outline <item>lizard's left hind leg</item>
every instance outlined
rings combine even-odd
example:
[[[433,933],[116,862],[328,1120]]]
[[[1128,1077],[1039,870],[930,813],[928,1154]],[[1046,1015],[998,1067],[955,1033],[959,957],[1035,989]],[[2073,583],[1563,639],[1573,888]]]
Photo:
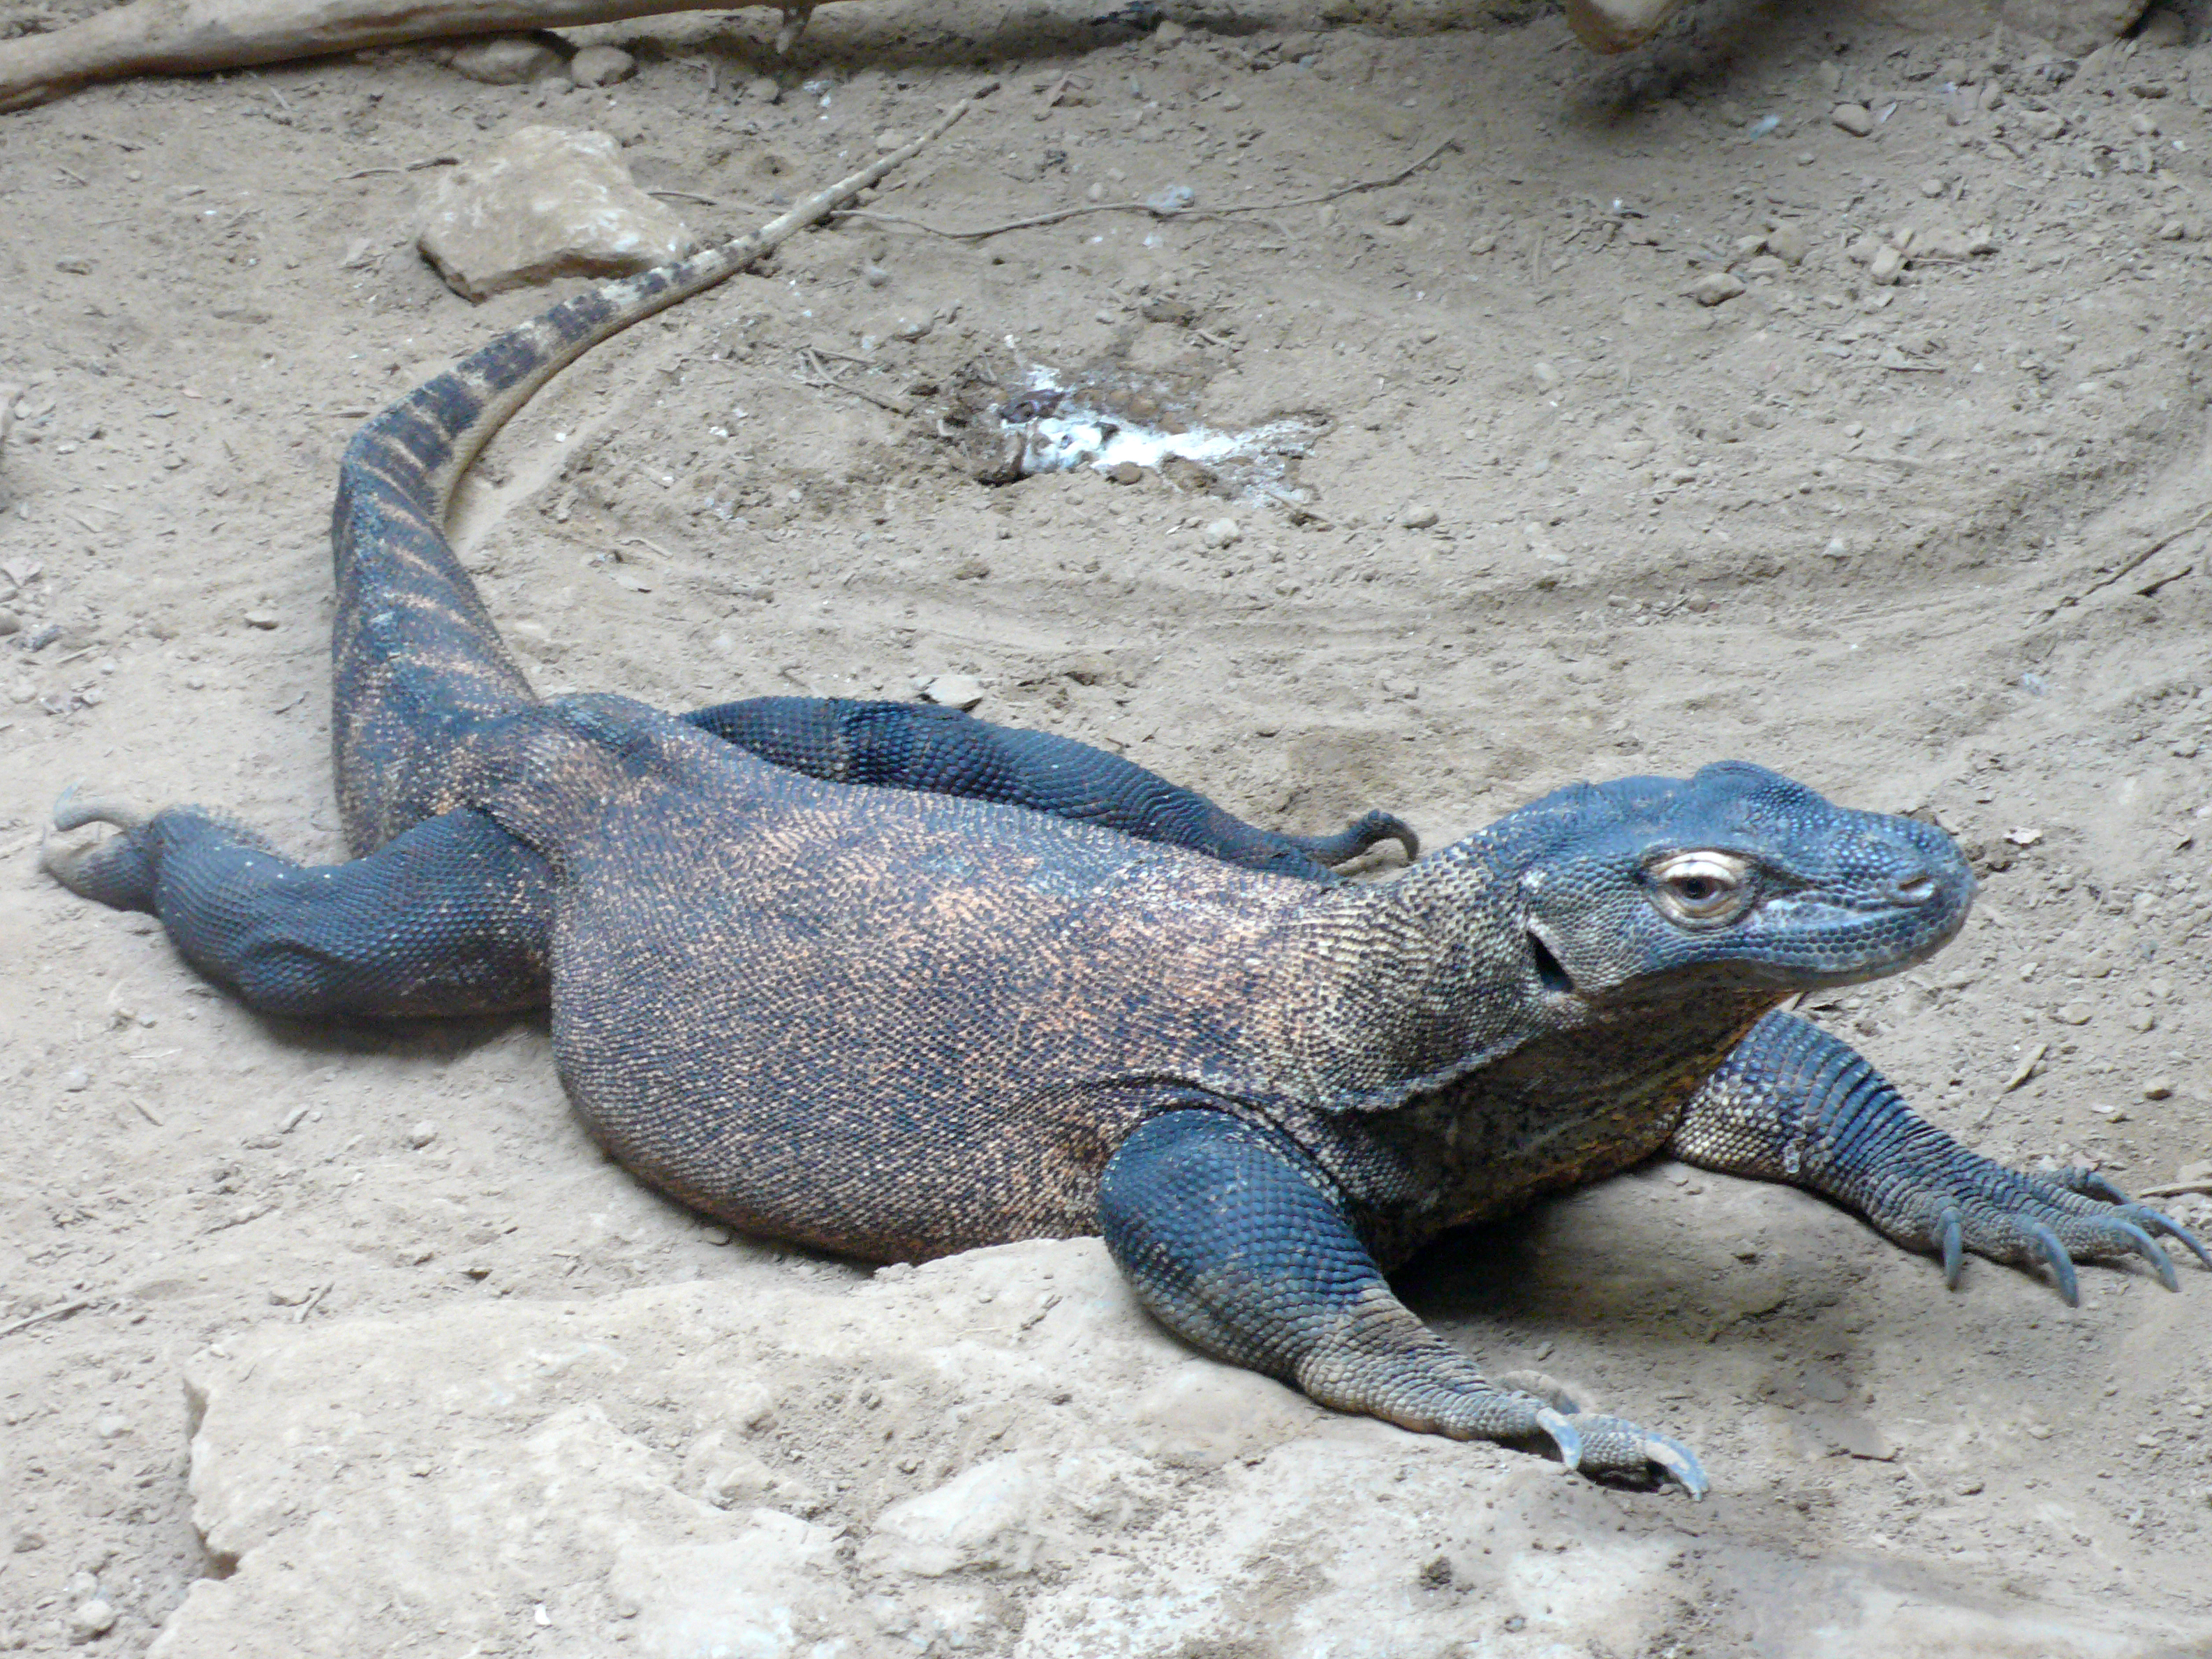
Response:
[[[439,816],[396,836],[370,856],[337,866],[304,866],[269,850],[258,836],[187,806],[144,817],[112,805],[64,799],[56,809],[56,827],[64,830],[101,821],[123,832],[86,848],[47,847],[43,866],[72,891],[102,904],[155,914],[187,960],[261,1012],[295,1017],[464,1015],[540,1006],[546,1000],[552,885],[541,860],[480,813],[464,810]]]

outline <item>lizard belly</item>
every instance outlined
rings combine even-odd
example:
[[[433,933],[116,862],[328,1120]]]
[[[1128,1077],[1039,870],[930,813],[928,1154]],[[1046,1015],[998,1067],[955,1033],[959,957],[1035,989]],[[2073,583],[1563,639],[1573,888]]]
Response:
[[[783,775],[756,779],[753,793],[649,788],[562,849],[553,943],[553,1036],[565,1086],[597,1135],[627,1167],[675,1195],[748,1230],[875,1259],[922,1257],[1015,1238],[1095,1232],[1097,1176],[1162,1083],[1194,1082],[1212,1056],[1235,1054],[1241,1011],[1204,970],[1237,927],[1237,896],[1291,884],[1006,808],[815,783]],[[1178,888],[1173,917],[1130,903],[1131,873],[1165,857],[1188,861],[1228,895],[1219,904]]]

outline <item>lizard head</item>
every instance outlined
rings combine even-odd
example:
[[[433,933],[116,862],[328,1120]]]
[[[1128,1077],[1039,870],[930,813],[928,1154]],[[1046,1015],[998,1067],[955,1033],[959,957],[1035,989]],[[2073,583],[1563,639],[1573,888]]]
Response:
[[[1569,787],[1509,816],[1483,835],[1493,870],[1513,882],[1533,976],[1547,991],[1597,998],[1657,976],[1710,975],[1717,988],[1790,992],[1858,982],[1898,971],[1932,955],[1963,925],[1976,886],[1971,871],[1948,835],[1917,820],[1839,808],[1790,779],[1746,763],[1722,763],[1685,780],[1641,776]]]

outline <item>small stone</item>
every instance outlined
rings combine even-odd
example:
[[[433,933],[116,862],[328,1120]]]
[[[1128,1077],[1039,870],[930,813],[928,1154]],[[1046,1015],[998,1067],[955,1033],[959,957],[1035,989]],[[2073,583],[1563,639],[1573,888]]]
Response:
[[[82,1091],[89,1086],[92,1079],[88,1072],[81,1067],[70,1068],[64,1075],[63,1085],[64,1091],[71,1092]]]
[[[1923,198],[1930,199],[1939,198],[1945,193],[1946,186],[1941,179],[1929,178],[1920,181],[1918,186],[1919,192]]]
[[[1795,221],[1785,221],[1771,231],[1765,239],[1766,251],[1792,267],[1801,265],[1810,252],[1810,238],[1802,223]]]
[[[897,131],[887,129],[876,136],[874,142],[878,153],[885,154],[896,150],[907,142],[906,136]]]
[[[1842,66],[1832,59],[1824,59],[1815,67],[1815,77],[1824,92],[1832,96],[1840,91],[1844,78]]]
[[[565,276],[615,276],[642,271],[678,258],[696,246],[696,239],[673,212],[638,189],[619,157],[618,142],[610,134],[532,125],[521,128],[490,150],[454,169],[430,191],[417,244],[453,289],[471,301]]]
[[[599,87],[615,84],[629,80],[636,71],[636,61],[630,53],[612,46],[593,46],[582,48],[568,61],[568,71],[573,81],[580,87]]]
[[[99,1419],[94,1425],[97,1437],[104,1441],[112,1441],[129,1432],[131,1426],[128,1419],[119,1415],[107,1414]]]
[[[1415,530],[1431,528],[1439,522],[1440,515],[1437,508],[1426,504],[1409,505],[1401,514],[1399,522],[1402,527]]]
[[[1560,383],[1560,374],[1548,362],[1539,360],[1531,366],[1531,375],[1540,389],[1547,392],[1556,388]]]
[[[465,76],[488,84],[521,84],[565,72],[566,65],[561,53],[541,41],[528,36],[502,36],[470,43],[454,51],[449,67]]]
[[[1227,548],[1239,540],[1243,532],[1237,520],[1224,518],[1207,523],[1201,531],[1201,541],[1207,549],[1218,550]]]
[[[257,608],[245,612],[243,619],[252,628],[266,630],[275,629],[278,625],[278,617],[272,611]]]
[[[2023,826],[2011,829],[2005,832],[2003,839],[2015,847],[2025,848],[2038,845],[2043,838],[2043,833],[2039,827]]]
[[[2171,1082],[2164,1078],[2156,1078],[2144,1083],[2141,1088],[2142,1097],[2148,1101],[2163,1101],[2172,1097],[2173,1091]]]
[[[68,1623],[72,1640],[79,1642],[88,1641],[106,1634],[114,1626],[118,1614],[112,1605],[102,1599],[95,1598],[79,1604],[70,1614]]]
[[[973,709],[985,698],[987,690],[979,680],[970,675],[951,673],[936,676],[921,688],[921,696],[926,702],[963,710]]]
[[[2058,1023],[2074,1026],[2087,1025],[2093,1017],[2094,1011],[2091,1005],[2084,1001],[2074,1001],[2054,1009],[2051,1018]]]
[[[969,555],[954,567],[951,574],[955,580],[979,580],[988,577],[991,571],[990,564],[980,556]]]
[[[2136,136],[2148,137],[2157,136],[2160,131],[2159,123],[2146,112],[2138,111],[2130,115],[2129,125]]]
[[[428,1146],[436,1139],[439,1131],[435,1123],[426,1121],[416,1124],[407,1132],[406,1141],[410,1147],[419,1150]]]
[[[0,608],[0,637],[13,635],[21,630],[21,625],[20,617],[12,611]]]
[[[1178,43],[1190,33],[1187,27],[1170,19],[1161,21],[1153,32],[1152,42],[1156,50],[1164,50]]]
[[[2040,1441],[2050,1439],[2053,1431],[2049,1425],[2032,1422],[2024,1425],[2025,1432],[2032,1438]]]
[[[733,1236],[730,1229],[718,1225],[710,1225],[702,1229],[701,1236],[703,1241],[712,1246],[726,1246],[731,1243]]]
[[[1717,271],[1709,273],[1698,280],[1688,290],[1688,295],[1702,307],[1714,307],[1746,292],[1746,284],[1731,272]]]
[[[2067,117],[2056,111],[2026,111],[2021,114],[2021,122],[2035,137],[2045,140],[2054,139],[2063,135],[2068,129]]]
[[[1143,477],[1143,469],[1134,462],[1124,461],[1115,465],[1106,471],[1106,477],[1113,483],[1123,485],[1133,485],[1140,482]]]
[[[774,78],[763,76],[752,78],[746,82],[744,90],[746,97],[771,104],[780,102],[783,90]]]
[[[1960,1478],[1954,1483],[1954,1489],[1956,1495],[1964,1497],[1977,1495],[1984,1490],[1984,1482],[1982,1477],[1970,1474]]]
[[[44,1548],[46,1541],[41,1534],[28,1528],[21,1528],[14,1534],[10,1541],[10,1550],[15,1553],[30,1553]]]
[[[1869,279],[1877,286],[1891,286],[1899,283],[1905,264],[1905,255],[1893,246],[1885,244],[1875,251],[1869,266]]]
[[[1831,119],[1834,125],[1855,137],[1868,137],[1872,131],[1875,124],[1872,113],[1865,106],[1855,103],[1838,104],[1832,112]]]
[[[1379,217],[1383,225],[1392,227],[1402,226],[1409,222],[1412,216],[1412,209],[1402,205],[1396,205],[1385,210]]]

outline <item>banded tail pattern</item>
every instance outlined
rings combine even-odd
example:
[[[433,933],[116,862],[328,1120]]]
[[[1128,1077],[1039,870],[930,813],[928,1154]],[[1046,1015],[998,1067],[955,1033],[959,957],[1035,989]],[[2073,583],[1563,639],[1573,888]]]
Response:
[[[412,825],[463,804],[471,734],[538,702],[446,536],[445,523],[459,477],[486,442],[548,380],[602,340],[747,268],[793,234],[849,202],[946,130],[996,83],[988,83],[911,142],[803,201],[757,232],[635,276],[609,282],[519,325],[374,416],[354,435],[343,458],[332,525],[337,599],[333,641],[333,751],[341,812],[351,851],[363,855]]]

